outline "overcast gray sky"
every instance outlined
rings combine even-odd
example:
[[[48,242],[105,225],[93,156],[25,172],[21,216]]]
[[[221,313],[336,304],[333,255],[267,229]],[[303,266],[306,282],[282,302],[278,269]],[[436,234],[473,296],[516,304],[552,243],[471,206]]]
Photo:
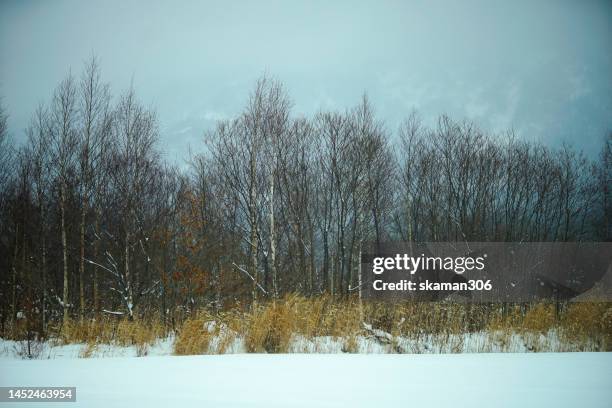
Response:
[[[612,1],[352,1],[3,1],[0,5],[0,92],[10,115],[9,126],[13,138],[23,138],[23,130],[38,101],[48,101],[53,89],[69,70],[79,74],[85,59],[94,52],[100,57],[104,78],[111,83],[115,96],[133,80],[142,101],[156,107],[162,128],[163,146],[172,160],[184,156],[189,146],[200,151],[202,134],[220,118],[232,117],[243,107],[257,77],[266,72],[284,82],[294,102],[295,115],[310,114],[320,109],[344,109],[355,104],[364,90],[370,95],[379,117],[385,120],[390,131],[395,131],[402,119],[414,108],[430,123],[442,112],[457,118],[469,118],[495,133],[513,127],[521,137],[553,144],[566,140],[594,155],[607,131],[612,130]]]

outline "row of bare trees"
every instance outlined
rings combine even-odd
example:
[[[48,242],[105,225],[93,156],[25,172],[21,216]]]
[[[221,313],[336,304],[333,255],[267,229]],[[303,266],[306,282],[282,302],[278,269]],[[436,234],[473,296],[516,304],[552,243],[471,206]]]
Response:
[[[232,120],[220,122],[214,131],[207,133],[207,152],[197,158],[199,177],[208,179],[207,190],[196,193],[208,197],[219,216],[248,260],[237,266],[252,282],[253,297],[295,290],[308,294],[326,291],[337,294],[348,294],[357,286],[360,249],[363,242],[408,241],[565,241],[610,239],[610,161],[611,137],[607,139],[599,161],[593,162],[567,145],[557,149],[519,140],[511,133],[495,136],[487,134],[470,122],[457,122],[443,115],[434,128],[425,127],[415,113],[410,114],[395,136],[375,117],[372,106],[365,95],[356,107],[345,112],[321,112],[311,119],[292,118],[289,112],[291,102],[279,83],[263,77],[258,83],[242,115]]]
[[[134,307],[147,285],[153,285],[160,280],[150,267],[151,261],[149,236],[159,220],[166,216],[172,202],[172,191],[180,176],[161,160],[157,147],[158,127],[155,113],[141,104],[132,88],[118,96],[113,104],[109,86],[102,81],[97,59],[93,58],[86,65],[80,77],[76,78],[70,74],[57,86],[49,103],[38,106],[26,131],[27,142],[19,147],[10,145],[6,140],[6,116],[3,116],[2,148],[1,223],[2,322],[38,315],[43,331],[49,319],[92,316],[107,307],[111,313],[117,307],[132,318]]]
[[[434,127],[426,127],[413,112],[395,133],[378,120],[366,95],[355,108],[342,112],[321,112],[310,118],[292,116],[292,102],[281,83],[264,76],[258,81],[243,111],[233,119],[220,121],[204,137],[204,153],[189,158],[190,170],[181,172],[165,161],[158,147],[159,129],[154,111],[142,105],[132,88],[114,98],[108,85],[102,81],[97,60],[92,57],[78,78],[68,75],[57,87],[49,103],[38,106],[26,131],[28,142],[18,147],[8,142],[6,114],[2,113],[0,123],[0,279],[2,326],[25,317],[45,331],[48,324],[73,317],[83,319],[106,313],[136,316],[157,313],[165,320],[202,306],[218,308],[235,301],[247,303],[296,291],[308,295],[326,292],[344,297],[357,288],[361,248],[364,242],[407,241],[535,241],[610,240],[612,136],[606,139],[599,159],[590,160],[569,146],[556,149],[518,139],[511,134],[489,135],[470,122],[457,122],[443,115]]]

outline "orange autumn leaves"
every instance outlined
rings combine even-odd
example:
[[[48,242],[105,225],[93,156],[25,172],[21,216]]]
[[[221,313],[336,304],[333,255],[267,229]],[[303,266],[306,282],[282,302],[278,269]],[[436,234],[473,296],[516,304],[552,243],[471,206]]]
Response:
[[[211,274],[203,266],[203,258],[208,255],[205,251],[207,237],[205,233],[206,224],[201,210],[203,203],[203,198],[197,196],[190,191],[185,191],[185,203],[180,210],[179,217],[180,227],[183,233],[178,235],[178,243],[182,250],[177,256],[177,261],[176,268],[172,274],[172,278],[178,290],[183,296],[202,295],[210,288],[211,278]]]

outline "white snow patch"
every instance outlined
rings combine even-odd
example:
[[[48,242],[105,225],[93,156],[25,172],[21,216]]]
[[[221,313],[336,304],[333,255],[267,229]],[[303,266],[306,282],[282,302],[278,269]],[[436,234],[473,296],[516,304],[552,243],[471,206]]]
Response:
[[[111,357],[139,357],[138,346],[121,346],[109,344],[99,344],[90,349],[87,344],[77,344],[59,345],[52,342],[45,342],[41,343],[35,343],[40,347],[33,359],[67,359],[90,357],[94,358]],[[27,349],[27,342],[23,341],[16,341],[0,339],[0,361],[15,359],[27,359],[27,355],[23,355]],[[147,356],[164,356],[173,354],[174,335],[167,338],[157,340],[152,344],[147,346],[145,351]]]
[[[337,354],[331,355],[309,354],[262,355],[252,354],[209,356],[38,360],[34,361],[4,360],[0,367],[0,386],[77,386],[77,403],[54,403],[53,407],[165,407],[169,406],[192,407],[312,407],[316,406],[335,407],[495,407],[608,407],[612,397],[612,353],[557,353],[513,354],[414,355],[359,355]]]

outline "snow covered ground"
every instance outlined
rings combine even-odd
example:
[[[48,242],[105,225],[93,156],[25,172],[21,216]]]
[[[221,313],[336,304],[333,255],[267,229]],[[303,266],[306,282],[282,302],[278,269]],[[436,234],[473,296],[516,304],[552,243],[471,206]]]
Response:
[[[370,335],[360,335],[353,338],[324,336],[308,338],[297,335],[293,336],[287,349],[288,353],[341,353],[347,351],[366,354],[436,354],[459,353],[491,353],[506,352],[515,353],[534,352],[598,351],[599,347],[596,343],[582,342],[575,344],[562,340],[556,332],[552,330],[545,335],[541,334],[490,332],[481,332],[447,335],[422,335],[416,338],[394,337],[380,330],[369,328]],[[173,355],[175,337],[172,335],[141,347],[133,346],[122,346],[114,344],[99,344],[92,346],[85,344],[62,344],[54,340],[35,344],[30,355],[36,359],[160,356]],[[219,350],[224,339],[219,335],[213,336],[207,349],[202,354],[238,354],[247,352],[244,338],[234,334],[227,346]],[[26,342],[0,339],[0,362],[4,359],[22,359],[28,355]]]
[[[53,407],[228,407],[410,407],[603,407],[612,407],[612,353],[551,353],[489,354],[420,355],[288,354],[275,355],[243,354],[177,357],[179,356],[102,358],[64,358],[44,360],[18,360],[5,358],[0,361],[0,386],[77,386],[77,403],[53,403]],[[0,403],[1,408],[13,406],[6,403]]]
[[[34,354],[34,359],[44,359],[84,358],[91,357],[99,358],[108,357],[135,357],[139,356],[139,350],[137,346],[121,346],[113,344],[99,344],[92,348],[85,344],[56,344],[52,341],[36,343],[32,346],[31,354]],[[27,343],[24,341],[16,341],[0,339],[0,367],[4,359],[27,359]],[[146,356],[160,356],[171,355],[173,351],[174,336],[157,340],[154,344],[146,346]]]

